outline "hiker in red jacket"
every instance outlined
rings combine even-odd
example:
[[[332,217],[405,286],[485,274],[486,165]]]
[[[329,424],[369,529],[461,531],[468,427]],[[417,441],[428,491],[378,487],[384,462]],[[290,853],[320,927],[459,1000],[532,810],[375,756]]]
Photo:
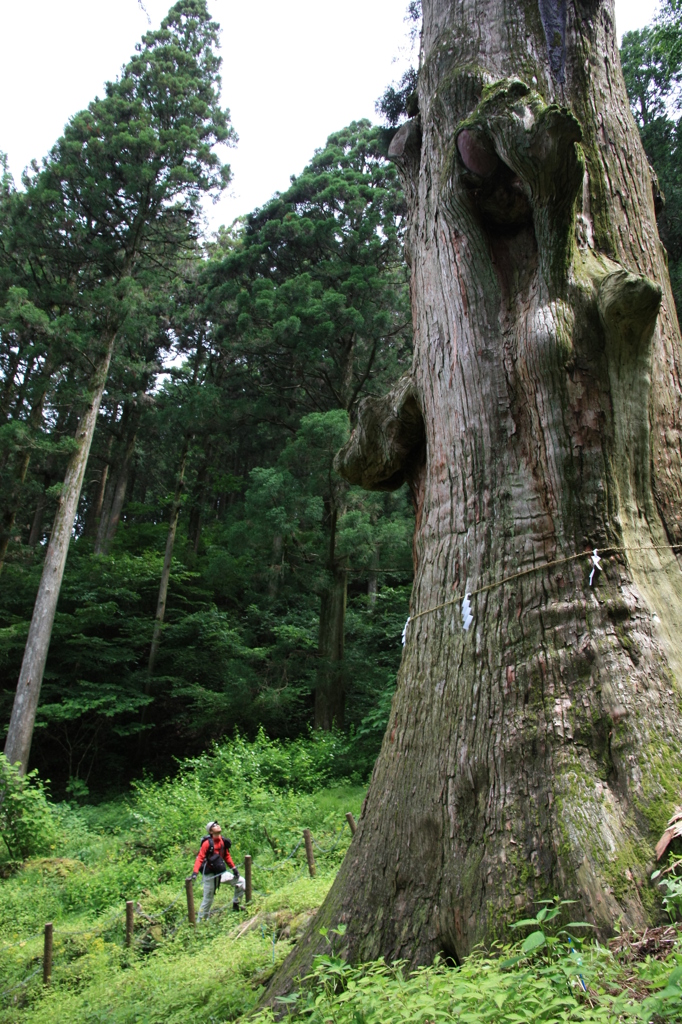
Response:
[[[230,840],[222,837],[222,830],[218,822],[212,821],[207,824],[207,834],[203,837],[198,855],[195,862],[192,876],[194,880],[200,872],[203,877],[203,897],[199,911],[198,920],[207,919],[217,890],[222,881],[234,887],[233,910],[240,911],[239,896],[244,890],[245,884],[233,862],[229,851],[231,844]],[[232,875],[228,873],[228,868],[232,869]]]

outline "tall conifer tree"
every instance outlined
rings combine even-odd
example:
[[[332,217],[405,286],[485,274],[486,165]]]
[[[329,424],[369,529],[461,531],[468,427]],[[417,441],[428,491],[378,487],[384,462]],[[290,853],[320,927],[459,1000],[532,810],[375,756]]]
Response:
[[[32,619],[5,747],[6,756],[26,771],[39,695],[66,558],[91,443],[116,339],[139,268],[154,261],[165,263],[175,258],[176,250],[192,243],[201,194],[222,189],[229,179],[229,169],[212,150],[213,144],[232,140],[228,113],[219,106],[218,26],[209,16],[206,0],[181,0],[172,7],[159,30],[146,33],[120,79],[107,85],[105,96],[74,117],[40,169],[26,180],[26,193],[16,196],[16,221],[22,223],[47,273],[58,266],[70,284],[70,301],[92,360],[86,407],[81,416],[60,497]]]

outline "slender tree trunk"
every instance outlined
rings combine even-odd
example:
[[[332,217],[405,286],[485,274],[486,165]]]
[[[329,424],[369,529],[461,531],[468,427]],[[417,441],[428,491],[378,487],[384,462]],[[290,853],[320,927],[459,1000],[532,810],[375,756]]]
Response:
[[[158,653],[165,613],[169,581],[178,520],[181,507],[184,482],[190,439],[186,437],[183,445],[174,498],[172,506],[159,591],[158,595],[154,629],[148,664],[148,674],[150,678],[153,674],[156,660]]]
[[[280,533],[276,533],[273,538],[272,549],[272,563],[270,567],[270,571],[268,585],[268,596],[272,601],[276,598],[278,591],[281,578],[282,568],[283,537]]]
[[[41,539],[43,531],[43,522],[47,499],[46,491],[51,484],[51,476],[46,473],[44,477],[43,491],[39,495],[29,534],[28,543],[29,547],[35,548]]]
[[[137,483],[137,473],[139,461],[135,452],[134,452],[130,461],[128,477],[128,484],[126,494],[129,502],[134,500],[135,490]]]
[[[210,443],[196,475],[192,504],[189,515],[188,528],[188,541],[194,555],[198,554],[202,530],[204,506],[206,501],[207,484],[212,455],[212,447]]]
[[[344,642],[347,584],[347,574],[344,567],[336,565],[328,587],[322,592],[319,624],[317,686],[315,692],[315,710],[314,721],[315,727],[328,731],[335,727],[344,728],[345,696]]]
[[[106,478],[104,482],[103,499],[94,544],[94,555],[103,554],[110,513],[113,501],[115,486],[111,469],[111,463],[107,467]]]
[[[128,429],[126,445],[113,489],[111,504],[108,514],[101,546],[99,553],[108,553],[115,538],[123,508],[129,480],[131,464],[133,459],[140,416],[139,410],[135,409],[132,413]]]
[[[439,950],[457,960],[540,900],[558,893],[579,902],[572,912],[606,937],[616,925],[642,927],[657,913],[648,880],[656,841],[679,798],[682,769],[682,572],[667,542],[680,539],[682,500],[682,351],[662,248],[656,230],[650,173],[630,112],[620,70],[611,0],[518,1],[514,0],[424,0],[423,52],[418,91],[420,116],[402,126],[390,146],[408,192],[415,343],[413,373],[386,400],[362,405],[357,429],[338,461],[347,478],[371,488],[391,488],[407,478],[417,499],[416,572],[406,644],[388,729],[353,843],[322,910],[271,986],[270,997],[289,988],[321,947],[319,928],[346,921],[343,956],[428,963]],[[609,557],[591,588],[585,549],[628,548]],[[471,602],[473,621],[463,630],[462,598],[486,586]]]
[[[24,405],[24,400],[32,374],[33,367],[35,363],[35,359],[29,359],[27,363],[26,369],[21,383],[14,395],[11,390],[9,396],[10,402],[14,398],[14,407],[9,409],[4,413],[3,418],[10,421],[19,419]],[[0,472],[3,472],[11,459],[11,450],[9,447],[0,459]]]
[[[109,552],[116,535],[126,497],[130,467],[130,461],[134,448],[134,440],[133,447],[126,455],[117,475],[115,485],[112,492],[112,500],[100,553],[105,554]]]
[[[368,601],[369,607],[373,610],[376,606],[378,591],[378,570],[380,562],[380,553],[378,548],[375,548],[372,560],[372,566],[369,577],[367,587]]]
[[[99,479],[96,485],[96,492],[87,516],[86,523],[83,533],[84,536],[94,538],[96,543],[101,521],[106,489],[110,468],[113,443],[113,437],[110,437],[107,444],[105,457]]]
[[[107,540],[112,512],[118,495],[118,500],[122,503],[124,499],[127,482],[126,473],[121,481],[121,470],[125,468],[128,444],[130,416],[130,404],[125,402],[121,418],[117,424],[118,406],[114,411],[111,418],[112,427],[119,440],[125,446],[125,451],[121,454],[119,445],[119,450],[113,459],[108,458],[108,471],[106,475],[106,486],[103,490],[102,501],[94,544],[94,554],[104,554],[107,550]],[[113,436],[109,443],[108,452],[110,456],[114,440]],[[121,496],[119,485],[120,481],[123,485],[123,493]]]
[[[16,390],[14,398],[14,403],[13,410],[10,410],[9,419],[14,419],[18,418],[22,411],[24,404],[24,400],[28,390],[29,385],[32,380],[36,359],[32,357],[27,360],[26,368],[20,384]]]
[[[154,461],[151,451],[145,460],[144,466],[142,467],[140,491],[138,499],[140,503],[144,505],[146,501],[146,495],[149,481],[151,477],[152,468]]]
[[[27,768],[38,702],[58,599],[85,471],[115,341],[113,329],[106,340],[106,350],[91,382],[91,400],[81,419],[77,432],[78,449],[70,457],[46,555],[44,567],[37,595],[22,664],[4,751],[10,763],[20,762],[23,774]]]
[[[43,536],[43,522],[48,503],[47,492],[57,478],[57,457],[52,453],[47,456],[42,474],[43,478],[43,489],[38,499],[29,534],[28,545],[33,548],[40,542]],[[74,418],[72,407],[60,410],[55,427],[51,433],[53,438],[59,438],[69,431]]]
[[[336,549],[336,538],[338,518],[342,511],[342,499],[346,487],[342,484],[329,500],[326,517],[329,524],[327,571],[328,582],[322,592],[318,636],[318,662],[314,720],[315,727],[328,731],[334,727],[343,728],[345,707],[345,681],[344,650],[347,583],[346,560],[338,557]]]
[[[110,464],[107,460],[102,467],[99,479],[96,484],[96,492],[90,509],[87,518],[86,525],[84,531],[84,536],[97,538],[101,521],[104,499],[109,472]]]

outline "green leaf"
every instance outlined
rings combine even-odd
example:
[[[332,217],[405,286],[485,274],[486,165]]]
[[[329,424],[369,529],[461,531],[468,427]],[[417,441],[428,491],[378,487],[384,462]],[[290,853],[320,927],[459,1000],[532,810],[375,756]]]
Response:
[[[682,978],[682,965],[673,970],[670,976],[669,976],[667,984],[670,985],[679,985],[680,981]]]
[[[537,930],[528,935],[522,944],[521,948],[524,953],[530,953],[540,948],[546,944],[546,936],[541,930]]]
[[[675,999],[682,1004],[682,991],[678,985],[669,985],[657,995],[660,998],[664,998],[668,1000]]]
[[[515,965],[525,958],[519,955],[512,957],[504,959],[506,960],[501,961],[499,966],[503,970],[507,970]]]

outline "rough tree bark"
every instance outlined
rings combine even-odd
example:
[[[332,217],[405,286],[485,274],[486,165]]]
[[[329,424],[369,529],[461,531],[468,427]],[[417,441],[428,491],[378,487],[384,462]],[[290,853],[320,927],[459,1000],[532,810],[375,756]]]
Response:
[[[620,69],[612,0],[425,0],[418,116],[399,129],[391,147],[408,195],[415,340],[413,372],[382,402],[361,406],[357,429],[337,462],[348,479],[373,489],[410,481],[417,507],[412,615],[390,721],[351,849],[316,920],[273,981],[269,998],[288,989],[322,945],[320,926],[347,923],[342,949],[350,959],[399,958],[427,963],[440,951],[458,960],[478,941],[489,939],[538,899],[560,893],[582,904],[575,912],[606,936],[616,921],[637,927],[651,920],[657,904],[647,880],[655,843],[681,790],[682,572],[669,543],[682,541],[682,347],[666,267],[655,224],[651,175],[630,112]],[[592,589],[587,556],[549,566],[591,548],[628,547],[606,559]],[[462,630],[462,596],[528,569],[534,570],[471,598],[474,624]]]
[[[78,446],[70,457],[51,533],[30,626],[4,749],[5,754],[10,763],[20,763],[22,773],[26,773],[36,715],[58,599],[84,476],[115,341],[116,332],[112,329],[104,340],[105,350],[91,381],[91,399],[81,418],[76,435]]]

